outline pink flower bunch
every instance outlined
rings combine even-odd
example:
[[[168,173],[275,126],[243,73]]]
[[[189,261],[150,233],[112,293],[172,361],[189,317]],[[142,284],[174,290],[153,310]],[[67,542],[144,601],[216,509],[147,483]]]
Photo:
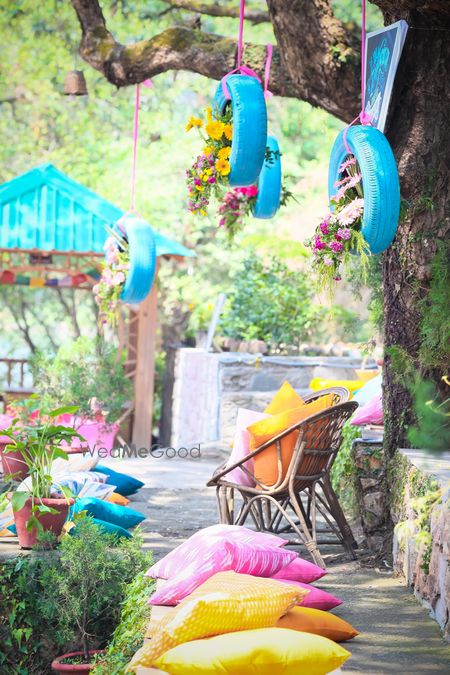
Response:
[[[340,266],[349,259],[349,253],[354,249],[361,250],[361,244],[362,236],[360,232],[364,207],[364,201],[362,189],[362,177],[355,158],[350,156],[341,165],[339,169],[340,175],[334,185],[339,190],[330,200],[332,210],[325,216],[317,227],[314,236],[305,243],[312,249],[313,259],[312,263],[324,285],[331,288],[334,281],[341,281]]]
[[[202,154],[198,156],[191,168],[186,171],[186,179],[189,195],[187,202],[187,206],[189,211],[195,214],[206,215],[210,200],[210,196],[211,190],[218,180],[218,175],[215,166],[214,156]]]
[[[232,238],[244,226],[245,220],[250,214],[258,193],[257,185],[248,187],[238,187],[228,191],[225,195],[221,204],[218,209],[218,213],[220,216],[219,227],[225,227]]]
[[[99,323],[102,325],[107,323],[114,326],[117,322],[118,305],[129,268],[129,255],[127,242],[119,236],[109,236],[104,245],[105,255],[105,261],[102,268],[101,276],[98,282],[93,288],[94,298],[99,308]]]

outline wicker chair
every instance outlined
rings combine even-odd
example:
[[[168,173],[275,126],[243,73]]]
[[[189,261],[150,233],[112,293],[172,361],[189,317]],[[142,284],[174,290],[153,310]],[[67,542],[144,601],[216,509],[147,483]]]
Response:
[[[250,516],[258,530],[281,534],[291,534],[295,536],[289,543],[303,542],[316,564],[325,567],[317,543],[342,544],[354,559],[356,543],[331,484],[329,473],[341,443],[342,426],[351,416],[357,407],[357,403],[348,401],[349,391],[342,388],[335,388],[311,394],[304,402],[309,402],[321,396],[332,393],[334,397],[333,406],[292,426],[257,448],[245,458],[228,467],[224,465],[218,468],[207,486],[215,486],[219,510],[220,522],[243,525]],[[275,485],[262,484],[244,464],[273,444],[276,448],[278,473]],[[281,456],[281,439],[292,432],[299,432],[288,468],[283,476]],[[256,487],[249,487],[227,480],[227,474],[237,467],[251,478]],[[333,533],[337,539],[318,542],[316,523],[318,512],[329,527],[320,532]],[[235,514],[234,494],[236,490],[244,502]]]

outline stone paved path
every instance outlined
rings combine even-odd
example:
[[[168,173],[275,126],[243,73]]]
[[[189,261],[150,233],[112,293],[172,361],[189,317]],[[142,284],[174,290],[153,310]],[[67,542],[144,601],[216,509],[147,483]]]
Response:
[[[357,562],[349,562],[337,546],[332,553],[325,551],[324,555],[329,573],[318,585],[343,599],[344,603],[334,611],[355,626],[361,633],[357,638],[345,645],[353,654],[343,668],[343,672],[377,675],[403,674],[407,675],[450,674],[450,645],[442,639],[437,624],[429,618],[427,610],[417,602],[411,592],[387,572],[361,568]],[[214,488],[205,488],[205,483],[222,459],[219,455],[205,454],[199,459],[145,459],[109,460],[105,462],[117,470],[132,474],[145,482],[145,486],[132,500],[132,506],[146,514],[147,518],[143,525],[146,546],[152,550],[156,561],[199,529],[217,522]],[[17,552],[16,540],[0,541],[0,554]]]

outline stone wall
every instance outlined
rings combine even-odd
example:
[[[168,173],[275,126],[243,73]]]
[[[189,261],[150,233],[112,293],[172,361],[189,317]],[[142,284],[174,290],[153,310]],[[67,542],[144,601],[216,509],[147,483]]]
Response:
[[[355,368],[361,367],[361,359],[349,357],[317,357],[267,356],[228,352],[210,353],[198,348],[181,348],[172,351],[169,356],[163,399],[163,410],[160,442],[165,445],[182,446],[192,443],[204,443],[221,439],[227,443],[233,440],[237,411],[240,406],[262,411],[284,381],[288,380],[300,394],[308,391],[310,381],[316,377],[331,379],[355,379]]]
[[[386,469],[383,450],[383,442],[358,439],[353,443],[352,451],[355,473],[356,500],[359,515],[368,548],[376,552],[381,552],[391,545],[391,533],[392,527],[390,519],[387,492]]]
[[[415,450],[400,450],[388,468],[390,489],[390,514],[394,523],[393,560],[395,574],[404,579],[406,584],[411,587],[415,595],[430,611],[431,616],[438,622],[446,639],[450,640],[450,453],[434,455]]]

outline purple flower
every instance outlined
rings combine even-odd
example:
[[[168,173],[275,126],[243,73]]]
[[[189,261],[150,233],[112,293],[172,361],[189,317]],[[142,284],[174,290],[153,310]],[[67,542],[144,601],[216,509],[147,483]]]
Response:
[[[330,266],[333,265],[333,260],[332,258],[328,256],[324,256],[323,261],[326,266]]]
[[[215,176],[210,176],[208,179],[208,183],[212,184],[216,183],[216,179]]]
[[[325,235],[329,234],[328,224],[324,221],[320,224],[320,229],[323,234]]]
[[[333,241],[329,246],[333,251],[337,253],[342,251],[343,249],[343,244],[337,241]]]
[[[202,181],[200,179],[196,178],[194,179],[194,183],[196,186],[200,186],[202,185]]]
[[[347,240],[351,238],[351,230],[347,228],[339,228],[337,231],[336,238],[339,236],[340,239]]]
[[[343,278],[339,275],[338,275],[334,277],[334,281],[341,281],[342,279]]]
[[[326,244],[322,240],[317,234],[314,240],[314,248],[317,250],[321,250],[325,248],[326,248]]]

